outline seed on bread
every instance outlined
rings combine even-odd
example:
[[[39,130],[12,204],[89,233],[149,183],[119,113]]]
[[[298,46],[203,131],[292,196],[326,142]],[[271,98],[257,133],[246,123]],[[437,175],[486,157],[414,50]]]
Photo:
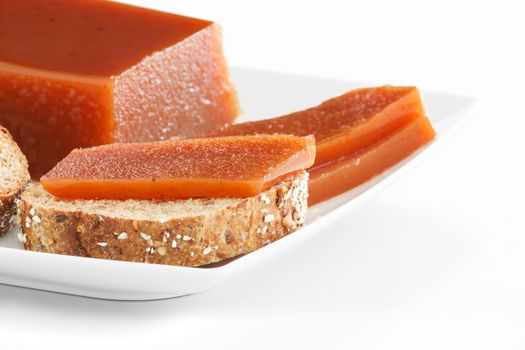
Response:
[[[20,232],[16,235],[18,236],[18,240],[22,243],[26,243],[27,241],[27,236],[23,233]]]
[[[163,247],[159,247],[157,250],[158,254],[162,256],[164,256],[168,253],[167,252],[166,248],[162,246]]]
[[[35,224],[37,224],[41,223],[41,220],[39,216],[35,214],[33,217],[33,219],[32,219]]]
[[[264,216],[263,221],[266,223],[270,223],[274,221],[274,215],[272,214],[268,214]]]
[[[262,193],[260,197],[263,202],[267,205],[271,204],[270,203],[270,198],[264,193]]]
[[[122,233],[118,234],[117,239],[119,240],[123,240],[128,239],[128,233],[126,232],[120,232]]]
[[[151,240],[151,235],[148,234],[143,232],[140,232],[140,235],[143,240],[147,240],[145,241]]]

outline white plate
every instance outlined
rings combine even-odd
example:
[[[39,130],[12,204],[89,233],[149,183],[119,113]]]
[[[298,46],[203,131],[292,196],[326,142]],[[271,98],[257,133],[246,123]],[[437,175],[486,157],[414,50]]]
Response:
[[[439,145],[472,113],[477,104],[474,98],[449,94],[423,91],[422,95],[426,109],[438,134],[435,141],[400,164],[359,187],[309,209],[306,225],[296,232],[280,240],[219,267],[211,268],[196,268],[112,261],[32,252],[23,250],[15,230],[0,240],[0,283],[91,297],[124,300],[142,300],[166,298],[195,293],[208,289],[223,281],[231,274],[240,269],[263,263],[273,256],[294,248],[302,241],[313,235],[322,233],[322,227],[327,223],[349,213],[363,201],[377,193]],[[271,117],[308,107],[353,88],[367,86],[363,84],[238,68],[232,70],[233,79],[239,91],[241,104],[246,116],[240,120]]]

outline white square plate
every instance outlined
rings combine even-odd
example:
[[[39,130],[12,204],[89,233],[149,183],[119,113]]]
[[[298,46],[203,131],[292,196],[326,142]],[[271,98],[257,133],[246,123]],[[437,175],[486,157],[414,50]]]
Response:
[[[122,300],[143,300],[167,298],[200,292],[218,284],[240,268],[244,268],[263,263],[276,254],[281,254],[311,236],[322,233],[322,226],[342,215],[346,215],[363,201],[377,193],[443,142],[475,109],[477,102],[474,98],[451,94],[430,92],[422,90],[422,97],[427,112],[438,134],[436,140],[412,156],[381,175],[354,189],[309,209],[305,226],[296,232],[263,248],[218,267],[210,268],[195,268],[114,261],[25,251],[17,239],[17,233],[15,229],[0,240],[0,283],[91,297]],[[232,77],[239,92],[240,101],[245,114],[240,120],[272,117],[313,106],[324,100],[354,88],[366,86],[366,84],[338,81],[242,68],[232,69]]]

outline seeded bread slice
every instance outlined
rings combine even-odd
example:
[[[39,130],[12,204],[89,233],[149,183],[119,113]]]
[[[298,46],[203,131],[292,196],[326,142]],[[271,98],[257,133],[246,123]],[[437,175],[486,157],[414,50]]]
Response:
[[[16,207],[15,203],[21,192],[29,181],[28,164],[26,158],[20,150],[18,146],[14,141],[8,131],[4,128],[0,126],[0,237],[10,230],[14,222],[16,211]]]
[[[307,186],[308,174],[303,170],[288,176],[265,192],[251,198],[198,199],[167,201],[127,200],[60,200],[48,194],[39,183],[22,193],[20,205],[23,235],[20,237],[26,249],[35,251],[118,260],[187,266],[198,266],[213,263],[224,259],[253,251],[294,231],[303,224],[307,208]]]

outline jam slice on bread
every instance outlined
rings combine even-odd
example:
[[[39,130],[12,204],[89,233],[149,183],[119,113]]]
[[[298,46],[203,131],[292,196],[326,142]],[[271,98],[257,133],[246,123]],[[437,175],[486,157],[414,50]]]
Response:
[[[259,136],[241,136],[198,139],[173,140],[150,143],[115,144],[74,150],[40,180],[46,191],[59,198],[68,199],[160,199],[164,200],[194,198],[248,197],[256,195],[272,186],[286,175],[312,166],[315,158],[315,144],[313,136],[301,137],[286,135],[263,135]]]

